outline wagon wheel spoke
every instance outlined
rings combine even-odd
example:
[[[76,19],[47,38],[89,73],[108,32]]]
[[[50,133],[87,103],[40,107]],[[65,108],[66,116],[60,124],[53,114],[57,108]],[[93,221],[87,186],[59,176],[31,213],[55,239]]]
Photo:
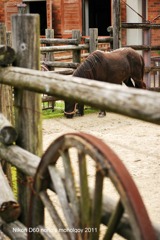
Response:
[[[53,182],[55,191],[58,196],[65,218],[65,219],[67,223],[67,227],[68,225],[69,229],[74,229],[78,226],[75,225],[75,221],[73,213],[67,198],[67,196],[64,185],[60,176],[56,168],[56,167],[49,165],[48,168],[52,182]],[[71,239],[72,240],[76,239],[75,238],[75,233],[73,232],[69,232]],[[62,228],[65,229],[66,227]]]
[[[83,232],[74,234],[69,233],[69,238],[72,239],[95,240],[99,239],[101,228],[100,230],[101,218],[105,215],[104,208],[105,202],[102,203],[102,191],[105,187],[104,182],[105,179],[109,179],[112,183],[119,197],[119,200],[116,207],[110,208],[109,212],[109,216],[108,228],[105,235],[103,235],[104,239],[111,239],[114,234],[123,224],[123,218],[124,212],[128,214],[130,228],[132,239],[141,240],[151,239],[156,240],[155,234],[146,210],[138,191],[133,181],[128,172],[122,163],[109,147],[100,140],[90,135],[82,133],[74,133],[70,134],[65,134],[54,141],[43,156],[35,177],[34,184],[34,189],[40,197],[44,205],[55,219],[58,214],[55,210],[54,204],[50,200],[46,192],[52,183],[64,213],[65,219],[64,225],[59,221],[60,226],[65,227],[67,222],[68,228],[81,229]],[[93,163],[95,174],[93,174],[94,180],[93,184],[94,188],[92,192],[89,173],[90,163]],[[58,165],[59,160],[63,160],[64,175],[63,179],[59,174]],[[35,214],[31,214],[31,223],[34,227],[34,221],[36,221],[35,211],[32,212]],[[33,195],[33,204],[31,204],[33,211],[36,201],[36,195]],[[72,167],[73,163],[77,163],[78,169],[76,172]],[[77,174],[79,181],[79,193],[77,190]],[[126,237],[123,227],[121,231],[124,237]],[[76,154],[72,154],[72,150],[76,150]],[[108,194],[108,188],[104,189]],[[91,230],[87,232],[84,230],[86,229]],[[141,210],[141,214],[139,214],[139,209]]]
[[[107,231],[104,237],[104,240],[110,240],[113,236],[115,232],[115,230],[119,224],[124,212],[124,208],[120,200],[119,200],[116,207],[111,216],[107,227],[108,227],[107,230]]]
[[[79,222],[79,200],[77,194],[76,185],[74,176],[72,167],[69,153],[68,149],[63,152],[64,151],[61,151],[61,155],[63,160],[63,164],[65,172],[65,179],[67,179],[67,181],[65,181],[65,185],[67,194],[70,202],[72,206],[72,210],[74,215],[74,221],[76,226],[78,226]],[[73,189],[72,190],[72,191],[69,190]]]
[[[97,240],[99,237],[100,225],[101,221],[102,203],[103,183],[104,177],[99,170],[98,168],[96,172],[95,183],[95,187],[92,206],[91,226],[93,230],[91,232],[90,239],[92,239]]]
[[[81,225],[82,229],[84,229],[89,226],[90,222],[90,208],[91,206],[90,197],[88,185],[88,181],[86,165],[86,161],[85,154],[83,152],[79,152],[78,154],[79,160],[79,166],[80,184],[80,188],[81,196],[80,200],[81,216]],[[85,236],[84,237],[85,239]]]
[[[45,240],[52,240],[50,239],[55,240],[56,240],[53,236],[49,231],[45,231],[47,230],[43,227],[45,226],[40,225],[36,228],[40,230],[39,231],[42,237],[44,237]]]
[[[43,191],[39,193],[41,199],[44,205],[47,209],[52,219],[57,227],[57,229],[65,229],[65,226],[58,214],[57,211],[52,202],[50,199],[50,198],[46,191]],[[60,232],[61,235],[63,240],[69,240],[70,238],[68,233],[66,232]],[[41,231],[44,232],[45,234],[45,231]]]

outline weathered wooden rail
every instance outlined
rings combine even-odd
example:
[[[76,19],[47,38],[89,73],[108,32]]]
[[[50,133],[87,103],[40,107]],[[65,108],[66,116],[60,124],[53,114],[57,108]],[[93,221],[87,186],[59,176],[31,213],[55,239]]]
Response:
[[[83,102],[89,105],[99,108],[104,108],[121,114],[151,122],[158,124],[160,124],[160,94],[155,92],[144,90],[140,90],[129,88],[122,87],[117,85],[84,79],[70,76],[66,76],[54,73],[46,72],[42,72],[34,70],[27,69],[15,67],[9,67],[5,68],[0,68],[0,83],[10,85],[20,89],[24,89],[35,92],[44,93],[51,95],[57,96],[57,97],[73,99],[77,101]],[[12,79],[16,79],[13,81]]]
[[[20,180],[19,189],[18,204],[20,204],[21,212],[20,218],[18,218],[19,212],[15,214],[10,223],[6,223],[6,218],[1,214],[0,224],[2,231],[13,239],[27,239],[27,232],[26,228],[29,211],[29,202],[30,194],[34,192],[32,188],[32,182],[40,162],[40,157],[42,154],[41,103],[38,93],[43,93],[67,99],[73,99],[98,108],[108,109],[114,112],[153,123],[160,124],[160,94],[152,91],[123,88],[122,86],[98,82],[99,81],[83,79],[70,76],[66,76],[50,72],[39,71],[39,54],[38,15],[15,15],[12,20],[13,28],[13,48],[15,52],[16,62],[16,66],[7,66],[3,67],[3,62],[0,67],[0,83],[14,87],[15,93],[14,97],[15,115],[15,126],[16,132],[7,130],[8,140],[11,135],[18,137],[9,142],[11,145],[7,146],[3,133],[2,129],[7,126],[11,126],[1,114],[0,145],[0,158],[14,165],[18,170],[18,179]],[[102,212],[103,218],[103,223],[107,224],[115,205],[109,200],[105,199]],[[123,219],[119,230],[121,235],[131,239],[133,234],[128,223],[128,217]],[[36,227],[43,223],[43,207],[41,205],[36,205],[37,212]],[[154,223],[154,228],[159,239],[160,239],[160,229]],[[13,228],[25,229],[21,232],[13,232]],[[13,201],[12,195],[6,199]],[[32,37],[30,40],[28,37],[28,31]],[[19,205],[15,205],[19,211]],[[16,139],[17,145],[13,144]],[[22,182],[27,187],[22,186]],[[20,28],[24,32],[19,31]],[[38,239],[36,235],[35,239]],[[54,189],[51,185],[53,191]]]
[[[77,67],[77,63],[80,63],[82,59],[89,55],[91,52],[99,48],[100,49],[99,45],[104,44],[109,44],[113,42],[113,37],[98,37],[98,33],[97,29],[91,28],[90,31],[90,37],[88,38],[84,37],[86,38],[81,37],[81,34],[79,30],[73,30],[72,33],[72,39],[63,39],[45,38],[41,38],[40,41],[41,44],[46,44],[46,46],[41,46],[40,48],[41,54],[45,54],[48,53],[52,54],[52,58],[53,60],[52,62],[47,59],[46,59],[40,63],[44,64],[50,67],[72,68],[76,68]],[[67,59],[71,61],[72,60],[73,61],[72,65],[68,62],[63,63],[62,61]],[[47,29],[47,35],[52,36],[50,35],[54,36],[51,34],[53,30],[51,30]],[[59,53],[63,52],[63,56]],[[67,52],[72,54],[68,55]],[[59,55],[61,56],[57,56],[57,54]],[[85,51],[86,53],[83,52]],[[64,55],[65,52],[65,57]]]

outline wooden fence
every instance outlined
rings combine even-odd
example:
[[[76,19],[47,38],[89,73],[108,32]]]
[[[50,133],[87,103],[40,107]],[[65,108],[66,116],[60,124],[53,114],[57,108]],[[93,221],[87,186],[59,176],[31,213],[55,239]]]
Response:
[[[79,30],[72,30],[72,39],[54,39],[54,29],[46,29],[46,38],[40,39],[40,43],[47,45],[40,47],[41,54],[43,54],[43,59],[41,63],[45,71],[45,66],[50,70],[54,70],[55,73],[68,74],[72,74],[74,70],[78,67],[79,63],[86,58],[89,54],[97,49],[103,50],[107,51],[112,49],[113,43],[113,39],[112,34],[113,28],[109,26],[108,30],[111,36],[109,37],[98,37],[98,29],[90,29],[90,37],[86,38],[82,37]],[[160,91],[160,61],[158,57],[154,58],[151,58],[151,50],[159,50],[160,48],[159,46],[151,46],[151,36],[150,31],[152,28],[156,29],[160,28],[160,24],[151,24],[145,23],[141,24],[137,23],[122,23],[120,27],[124,29],[129,28],[143,28],[144,33],[145,37],[145,45],[135,45],[129,46],[137,50],[143,50],[145,63],[145,71],[144,80],[146,83],[148,89],[156,91]],[[49,108],[54,109],[54,102],[55,98],[44,95],[42,99],[44,104],[43,105],[43,109],[47,109]],[[63,70],[57,70],[57,68],[63,68]],[[47,107],[45,102],[48,102]],[[66,70],[67,67],[70,70]]]
[[[98,29],[90,29],[90,37],[88,38],[81,37],[81,34],[79,30],[73,30],[72,35],[72,39],[54,39],[53,30],[46,30],[46,38],[40,40],[42,44],[46,44],[46,46],[41,47],[41,53],[45,56],[43,61],[40,62],[47,66],[51,71],[55,68],[70,68],[74,69],[78,66],[82,59],[85,59],[88,55],[90,53],[98,49],[107,51],[108,50],[113,50],[114,40],[112,36],[113,27],[109,27],[108,30],[111,36],[109,37],[98,37]],[[159,91],[160,87],[160,64],[159,57],[151,57],[151,51],[158,51],[160,48],[160,46],[151,46],[151,32],[150,34],[151,29],[160,29],[160,24],[142,23],[143,24],[137,23],[122,23],[121,26],[122,29],[134,28],[143,29],[144,39],[145,45],[134,45],[128,46],[140,51],[142,49],[145,63],[145,72],[144,79],[146,83],[148,89]],[[73,72],[64,70],[59,72],[66,74],[70,74]],[[59,53],[63,52],[63,56]],[[70,60],[69,63],[65,61]],[[48,46],[52,44],[54,46]],[[68,52],[68,54],[65,53]]]
[[[0,211],[1,222],[0,223],[3,227],[3,231],[9,236],[13,236],[13,226],[24,227],[27,223],[27,219],[31,189],[29,187],[33,180],[34,175],[40,160],[42,152],[41,98],[39,93],[44,93],[52,96],[84,102],[85,104],[104,109],[117,113],[157,124],[160,124],[160,94],[155,92],[148,91],[129,88],[122,88],[121,86],[84,79],[48,72],[39,71],[40,54],[39,53],[39,19],[38,15],[19,15],[12,16],[12,54],[10,54],[11,48],[2,47],[4,51],[0,52],[2,56],[0,64],[0,84],[6,85],[14,87],[14,115],[16,132],[7,130],[9,125],[4,115],[0,119],[0,158],[14,165],[18,170],[17,176],[19,184],[18,187],[18,201],[14,200],[11,192],[10,187],[5,185],[4,189],[11,193],[5,198],[0,193],[0,200],[1,208],[4,202],[12,202],[10,210],[11,214],[10,223],[5,223],[7,218],[8,210],[7,206],[3,212],[3,216]],[[8,138],[11,134],[13,144],[15,140],[17,145],[4,142],[3,130],[5,127]],[[41,211],[42,206],[37,206],[37,218],[39,222],[43,222]],[[15,233],[15,239],[26,239],[26,232]],[[19,205],[21,209],[20,221],[17,220],[19,213]],[[10,66],[13,61],[16,66]],[[76,50],[79,51],[79,47],[75,47]],[[8,62],[3,63],[3,59]],[[160,231],[155,227],[157,232]],[[28,32],[30,36],[28,39]]]
[[[53,33],[53,29],[46,29],[46,38],[41,38],[39,43],[47,45],[40,47],[40,49],[41,53],[45,55],[44,59],[47,60],[41,62],[50,67],[71,68],[77,68],[77,64],[81,62],[82,59],[86,58],[89,54],[90,53],[97,49],[106,50],[110,49],[110,45],[113,41],[113,37],[98,37],[98,29],[92,28],[90,30],[90,36],[89,38],[81,36],[81,34],[79,30],[73,30],[72,33],[72,39],[59,39],[53,38],[54,34]],[[61,62],[68,60],[68,59],[73,61],[66,62]],[[66,52],[69,52],[70,55],[67,55]],[[56,54],[61,55],[57,57],[56,58]],[[47,57],[46,56],[47,53],[50,53]],[[63,52],[63,55],[59,53]],[[48,45],[52,45],[53,46],[48,46]],[[52,36],[52,38],[50,37],[48,36]]]
[[[157,53],[160,49],[160,46],[152,45],[151,44],[152,36],[151,31],[152,29],[156,29],[159,30],[160,28],[160,24],[150,23],[151,22],[148,22],[144,23],[122,23],[121,26],[122,29],[142,29],[143,31],[143,39],[144,44],[142,45],[133,45],[129,46],[136,50],[143,50],[143,55],[145,63],[145,73],[144,77],[147,87],[152,90],[159,91],[160,89],[160,79],[159,75],[160,71],[160,65],[159,58],[152,58],[151,56],[151,52],[153,51],[157,51]]]
[[[98,29],[92,28],[90,31],[90,36],[85,38],[81,36],[80,30],[72,30],[72,39],[58,39],[54,38],[54,29],[46,29],[46,38],[41,38],[40,41],[41,45],[46,45],[40,47],[41,57],[41,69],[44,71],[48,70],[56,73],[60,73],[65,75],[69,75],[73,74],[74,69],[76,69],[79,65],[89,54],[97,49],[102,50],[108,51],[111,47],[113,41],[113,37],[98,37]],[[53,97],[44,94],[42,99],[43,103],[42,110],[49,109],[54,110],[54,104],[57,99]]]

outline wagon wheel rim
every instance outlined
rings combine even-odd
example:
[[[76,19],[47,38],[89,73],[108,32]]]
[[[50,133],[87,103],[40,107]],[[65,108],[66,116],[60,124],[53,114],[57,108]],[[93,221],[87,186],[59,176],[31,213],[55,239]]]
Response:
[[[58,138],[52,143],[43,156],[35,177],[34,186],[34,190],[40,197],[45,207],[48,206],[46,202],[49,198],[46,192],[47,188],[49,188],[50,183],[54,184],[54,189],[60,199],[59,192],[60,187],[62,187],[65,194],[65,189],[62,185],[64,184],[60,179],[60,185],[56,186],[59,180],[58,180],[52,176],[58,175],[56,169],[56,164],[60,156],[66,161],[70,158],[68,150],[73,147],[78,148],[78,161],[81,162],[79,166],[81,168],[80,173],[80,180],[86,189],[81,189],[81,195],[80,200],[83,202],[77,208],[77,197],[73,196],[69,196],[70,200],[69,200],[72,205],[72,211],[68,216],[67,223],[70,228],[78,229],[79,227],[83,229],[89,227],[97,230],[90,233],[80,233],[76,234],[64,233],[61,234],[62,239],[99,239],[99,228],[101,217],[100,213],[94,220],[94,212],[100,202],[100,207],[99,212],[101,212],[101,205],[102,197],[101,193],[95,201],[93,198],[93,207],[90,205],[88,185],[85,186],[84,182],[87,176],[84,159],[87,154],[95,161],[97,170],[96,173],[95,196],[98,189],[100,194],[103,187],[103,180],[105,176],[110,179],[115,187],[120,197],[115,209],[110,218],[108,224],[108,228],[103,238],[104,240],[111,239],[115,232],[117,227],[123,216],[124,211],[128,212],[131,228],[134,228],[133,234],[135,239],[156,239],[154,230],[153,229],[145,207],[136,186],[127,170],[117,155],[104,143],[99,139],[91,135],[84,133],[68,133]],[[32,210],[37,195],[32,194],[31,209],[31,213],[35,213]],[[30,214],[30,226],[34,226],[35,214]],[[56,228],[65,228],[62,222]],[[73,184],[72,173],[71,174],[70,184]],[[29,239],[34,239],[33,235],[29,234]],[[64,207],[70,209],[69,204]],[[52,209],[54,208],[53,204],[50,202]],[[81,212],[81,221],[79,215]],[[91,225],[87,225],[89,221]],[[76,194],[76,191],[72,191]],[[68,192],[66,198],[67,200]],[[65,209],[63,209],[64,213]]]

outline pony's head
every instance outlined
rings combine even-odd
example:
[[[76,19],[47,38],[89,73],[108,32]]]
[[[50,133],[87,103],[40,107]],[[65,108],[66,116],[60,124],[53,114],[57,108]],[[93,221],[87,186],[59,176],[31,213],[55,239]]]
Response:
[[[146,88],[146,84],[143,80],[143,79],[139,81],[135,81],[135,88],[146,89],[147,87]]]
[[[142,81],[142,89],[146,89],[147,88],[146,83]]]
[[[65,101],[65,105],[64,114],[66,118],[73,118],[73,117],[76,112],[76,103],[71,101]]]

